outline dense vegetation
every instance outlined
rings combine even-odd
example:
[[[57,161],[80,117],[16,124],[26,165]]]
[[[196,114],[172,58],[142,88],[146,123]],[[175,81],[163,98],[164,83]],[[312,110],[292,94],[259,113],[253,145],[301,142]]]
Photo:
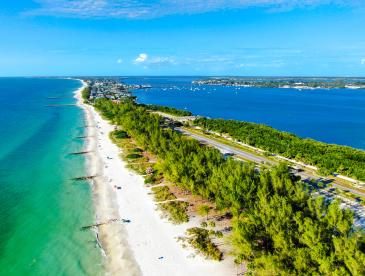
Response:
[[[146,107],[150,110],[158,111],[173,115],[178,116],[191,116],[192,114],[190,111],[182,110],[170,107],[157,105],[146,105]]]
[[[82,98],[85,100],[83,101],[87,101],[89,99],[91,91],[90,92],[90,87],[88,86],[84,88],[81,92]]]
[[[147,112],[146,107],[138,105],[129,99],[118,105],[104,98],[95,102],[95,107],[111,120],[122,127],[136,142],[139,146],[156,155],[161,161],[158,168],[168,180],[185,189],[211,200],[220,209],[229,209],[234,216],[232,242],[238,262],[247,261],[251,270],[259,274],[272,275],[365,275],[365,244],[364,235],[353,228],[353,212],[340,209],[337,202],[330,203],[321,197],[313,198],[305,185],[289,173],[287,166],[281,165],[270,170],[262,169],[259,174],[252,164],[246,164],[229,158],[225,160],[218,150],[200,145],[197,141],[188,138],[170,129],[160,127],[163,120],[160,116]],[[178,204],[183,202],[171,202],[168,204]]]
[[[304,139],[289,133],[280,131],[265,125],[232,120],[200,118],[194,121],[195,124],[206,129],[221,133],[227,133],[234,139],[270,152],[277,154],[319,167],[323,173],[328,174],[332,172],[336,172],[356,178],[360,180],[365,180],[365,152],[348,147],[331,144],[327,144],[309,139]]]

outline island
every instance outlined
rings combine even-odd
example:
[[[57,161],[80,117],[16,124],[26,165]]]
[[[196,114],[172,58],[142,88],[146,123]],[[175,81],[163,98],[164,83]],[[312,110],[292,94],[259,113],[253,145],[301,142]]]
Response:
[[[232,77],[225,77],[223,78],[217,77],[213,78],[210,78],[195,80],[192,83],[196,85],[215,85],[226,86],[243,87],[266,88],[284,88],[307,89],[333,89],[337,88],[350,89],[365,89],[365,79],[357,78],[292,78],[294,77],[286,78],[282,78],[268,77],[262,78],[258,77],[254,78]]]

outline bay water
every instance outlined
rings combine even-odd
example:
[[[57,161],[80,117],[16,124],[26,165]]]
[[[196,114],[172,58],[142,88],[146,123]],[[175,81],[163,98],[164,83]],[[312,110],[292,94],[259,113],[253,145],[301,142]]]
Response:
[[[232,119],[265,124],[283,131],[287,131],[305,138],[311,138],[324,142],[350,146],[361,149],[365,149],[365,89],[315,89],[267,88],[214,86],[202,85],[193,85],[192,81],[205,77],[129,77],[121,81],[130,84],[148,84],[153,88],[137,90],[133,92],[139,103],[164,105],[181,109],[186,109],[198,115],[214,118]]]

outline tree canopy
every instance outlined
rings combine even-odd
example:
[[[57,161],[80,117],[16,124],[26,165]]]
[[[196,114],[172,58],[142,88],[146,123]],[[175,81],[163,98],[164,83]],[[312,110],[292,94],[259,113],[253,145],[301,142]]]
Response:
[[[232,138],[258,148],[293,159],[316,166],[324,173],[328,174],[334,172],[353,177],[365,181],[365,152],[350,147],[324,143],[309,139],[304,139],[287,132],[280,131],[265,125],[233,120],[200,118],[194,121],[196,125],[216,132],[229,134]]]
[[[173,115],[178,116],[191,116],[192,114],[190,111],[182,110],[170,107],[165,106],[155,105],[150,104],[145,106],[151,110],[159,111]]]
[[[253,164],[240,162],[230,158],[225,159],[217,149],[204,146],[197,141],[182,135],[168,128],[161,127],[164,118],[148,112],[146,107],[136,104],[130,99],[118,104],[105,99],[99,99],[94,104],[104,115],[117,124],[142,147],[154,154],[161,160],[159,168],[167,179],[179,186],[214,202],[217,208],[230,210],[234,216],[233,228],[231,241],[238,262],[246,261],[252,271],[260,275],[365,275],[365,241],[364,234],[353,227],[353,213],[347,209],[341,209],[337,201],[330,202],[322,197],[314,197],[307,186],[290,173],[287,167],[282,164],[271,169],[262,169],[258,173]],[[274,140],[265,134],[261,140],[267,139]]]

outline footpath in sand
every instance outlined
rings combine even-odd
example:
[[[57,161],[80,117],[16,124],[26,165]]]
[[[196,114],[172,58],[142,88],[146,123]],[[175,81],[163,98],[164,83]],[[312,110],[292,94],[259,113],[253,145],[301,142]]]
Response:
[[[77,92],[78,104],[84,109],[88,127],[88,138],[87,148],[92,152],[88,161],[89,175],[97,175],[93,182],[93,187],[96,217],[97,222],[112,219],[124,219],[126,223],[112,223],[100,226],[98,235],[106,256],[106,268],[109,275],[132,275],[163,276],[167,275],[222,276],[236,275],[236,271],[231,258],[227,258],[223,261],[219,262],[207,260],[196,254],[190,249],[184,249],[176,238],[184,235],[186,229],[199,225],[198,221],[193,218],[190,222],[180,225],[175,225],[160,217],[160,212],[156,210],[156,206],[150,194],[150,189],[145,186],[143,177],[134,173],[126,168],[126,164],[120,157],[121,150],[110,140],[109,133],[114,130],[113,126],[99,115],[92,106],[82,104],[81,89]],[[115,186],[122,187],[119,190]]]

